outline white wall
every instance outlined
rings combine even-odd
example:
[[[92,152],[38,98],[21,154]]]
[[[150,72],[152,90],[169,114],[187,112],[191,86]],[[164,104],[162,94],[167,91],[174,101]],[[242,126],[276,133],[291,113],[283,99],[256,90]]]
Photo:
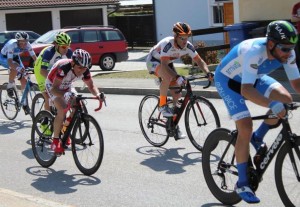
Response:
[[[208,0],[185,0],[187,1],[181,0],[153,0],[155,8],[156,27],[157,31],[156,32],[156,36],[158,41],[169,35],[173,35],[172,30],[173,24],[179,21],[188,23],[191,26],[192,30],[198,29],[202,29],[211,27],[210,20],[211,22],[209,10]],[[217,45],[223,43],[223,34],[221,33],[214,34],[197,36],[193,36],[193,42],[197,41],[202,40],[209,44],[213,44]]]

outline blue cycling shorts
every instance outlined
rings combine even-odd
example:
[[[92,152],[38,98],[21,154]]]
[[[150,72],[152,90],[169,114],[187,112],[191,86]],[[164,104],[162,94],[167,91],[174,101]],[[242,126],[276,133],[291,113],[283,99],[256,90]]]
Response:
[[[221,73],[216,73],[214,77],[216,87],[219,94],[223,100],[232,119],[235,121],[248,117],[252,117],[245,102],[246,99],[240,94],[240,90],[241,84],[225,76]],[[283,86],[277,81],[268,75],[265,75],[260,78],[256,80],[254,86],[260,94],[268,98],[273,89]]]

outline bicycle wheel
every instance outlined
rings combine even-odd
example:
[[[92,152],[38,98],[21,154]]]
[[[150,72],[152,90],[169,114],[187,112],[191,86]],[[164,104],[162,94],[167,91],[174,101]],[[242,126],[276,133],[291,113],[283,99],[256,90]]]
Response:
[[[44,109],[45,101],[44,97],[42,93],[37,93],[34,97],[32,101],[31,110],[31,116],[34,118],[40,111]]]
[[[3,113],[7,119],[11,120],[15,119],[19,111],[18,101],[18,97],[17,93],[15,89],[13,89],[14,94],[14,98],[9,97],[7,93],[7,84],[9,83],[5,83],[1,86],[0,95],[0,102]]]
[[[55,161],[57,157],[56,156],[51,149],[51,145],[52,141],[51,135],[46,135],[44,132],[49,128],[53,131],[54,116],[49,112],[47,111],[40,111],[36,116],[33,123],[31,134],[31,140],[32,150],[35,158],[39,164],[43,167],[50,167]],[[45,118],[49,119],[48,120],[48,128],[47,128],[43,130],[41,128],[41,122],[42,124]]]
[[[73,155],[76,165],[81,172],[85,175],[91,175],[95,173],[99,168],[101,164],[103,158],[104,148],[104,144],[102,132],[100,127],[98,123],[91,115],[87,114],[82,114],[82,120],[77,119],[71,135],[72,139],[72,151]],[[84,134],[86,130],[88,132],[85,138]],[[77,141],[83,138],[80,142]]]
[[[33,100],[35,96],[39,93],[39,88],[37,84],[33,83],[28,83],[31,85],[27,95],[27,103],[29,107],[32,107],[33,103]],[[30,112],[30,116],[33,118],[35,117],[32,112]],[[29,109],[32,110],[32,109],[33,108]]]
[[[145,138],[151,145],[158,147],[162,146],[167,142],[169,137],[166,130],[166,126],[167,118],[164,118],[160,112],[158,110],[158,106],[159,100],[158,96],[154,95],[146,95],[142,100],[139,107],[139,111],[138,114],[140,127]]]
[[[296,141],[293,148],[291,148],[289,143],[285,143],[280,150],[277,156],[275,166],[275,180],[277,189],[281,199],[285,206],[300,206],[300,185],[299,174],[295,173],[295,169],[299,173],[300,167],[300,137],[297,137]]]
[[[206,99],[202,97],[196,97],[194,101],[190,101],[188,104],[186,108],[185,117],[185,124],[187,133],[190,140],[194,147],[200,151],[202,151],[202,148],[205,141],[209,133],[213,130],[220,127],[220,120],[217,112],[211,102],[210,102]]]
[[[205,180],[207,185],[214,197],[224,204],[229,205],[233,205],[241,201],[241,198],[235,193],[234,187],[238,179],[238,173],[237,171],[234,153],[234,144],[230,145],[228,151],[225,150],[232,138],[228,129],[218,128],[211,132],[206,140],[203,148],[202,157],[202,167],[204,175]],[[221,163],[220,160],[223,155],[224,157]]]

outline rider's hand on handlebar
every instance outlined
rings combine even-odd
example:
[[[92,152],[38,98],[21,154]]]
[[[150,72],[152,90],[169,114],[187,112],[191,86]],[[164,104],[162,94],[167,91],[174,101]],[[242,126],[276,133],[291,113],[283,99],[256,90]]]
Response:
[[[275,115],[276,114],[279,118],[284,118],[285,114],[286,116],[286,111],[284,107],[283,103],[276,101],[272,101],[269,105],[269,107]]]
[[[64,95],[64,100],[67,102],[65,103],[69,103],[76,95],[75,93],[71,92],[66,92]]]
[[[207,73],[207,74],[209,81],[213,81],[214,79],[214,73],[210,72]]]
[[[177,75],[176,78],[176,83],[181,86],[182,85],[186,84],[186,79],[185,81],[184,77]]]
[[[106,98],[104,92],[102,92],[97,95],[100,101],[103,102],[104,102],[104,103],[106,107],[106,99],[105,101]]]

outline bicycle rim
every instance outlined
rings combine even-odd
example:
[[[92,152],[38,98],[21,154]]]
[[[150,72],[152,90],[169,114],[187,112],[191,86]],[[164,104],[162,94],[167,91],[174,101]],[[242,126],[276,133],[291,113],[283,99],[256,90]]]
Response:
[[[231,137],[229,134],[229,130],[223,128],[219,128],[210,133],[204,145],[202,155],[202,167],[206,183],[209,188],[211,192],[218,200],[224,204],[229,205],[233,205],[241,201],[240,197],[235,193],[234,187],[238,179],[237,171],[234,154],[234,146],[231,144],[221,163],[220,162],[221,158],[223,155],[227,146],[231,139]]]
[[[31,140],[32,150],[35,158],[40,165],[44,167],[50,167],[55,161],[57,157],[51,149],[51,145],[52,141],[51,135],[46,135],[44,131],[41,128],[41,124],[46,117],[48,119],[47,128],[51,129],[53,132],[53,126],[54,118],[50,112],[46,111],[40,111],[36,116],[33,123],[31,134]]]
[[[34,98],[37,94],[39,90],[38,85],[36,84],[32,84],[30,87],[30,88],[27,94],[27,103],[29,107],[31,107],[30,111],[31,109],[30,115],[33,119],[35,116],[33,116],[32,110],[33,100]],[[29,84],[31,83],[26,83]]]
[[[11,120],[15,119],[19,111],[18,102],[18,98],[17,93],[15,89],[13,90],[14,92],[14,97],[16,98],[11,98],[8,96],[6,88],[7,88],[7,83],[5,83],[2,85],[2,89],[0,91],[0,98],[1,108],[3,113],[7,119]]]
[[[103,159],[104,147],[103,135],[100,127],[98,123],[91,115],[87,114],[83,114],[82,117],[83,121],[78,120],[77,119],[71,136],[72,138],[72,151],[75,163],[79,170],[85,175],[91,175],[95,173],[99,168]],[[85,136],[84,133],[87,131],[88,132]]]
[[[138,111],[139,121],[140,127],[145,138],[151,145],[158,147],[163,146],[168,140],[168,136],[166,130],[166,126],[167,118],[164,118],[160,112],[159,112],[157,106],[158,108],[159,98],[155,95],[146,95],[142,100],[139,107],[139,113]]]
[[[39,93],[35,95],[32,101],[31,112],[31,116],[34,118],[40,111],[44,109],[45,100],[43,95],[40,93]]]
[[[220,127],[220,122],[218,114],[216,110],[212,104],[206,99],[202,97],[196,97],[195,101],[190,101],[188,105],[187,106],[185,116],[185,124],[187,133],[190,140],[194,147],[200,151],[202,151],[202,148],[206,139],[210,132],[214,130],[215,129]]]
[[[291,150],[288,144],[283,145],[278,154],[275,165],[275,180],[277,189],[281,199],[285,206],[300,206],[300,182],[299,177],[296,176],[294,169],[297,169],[300,173],[300,137],[299,137],[295,144],[295,148]],[[291,156],[291,152],[295,161],[296,162],[291,162]]]

